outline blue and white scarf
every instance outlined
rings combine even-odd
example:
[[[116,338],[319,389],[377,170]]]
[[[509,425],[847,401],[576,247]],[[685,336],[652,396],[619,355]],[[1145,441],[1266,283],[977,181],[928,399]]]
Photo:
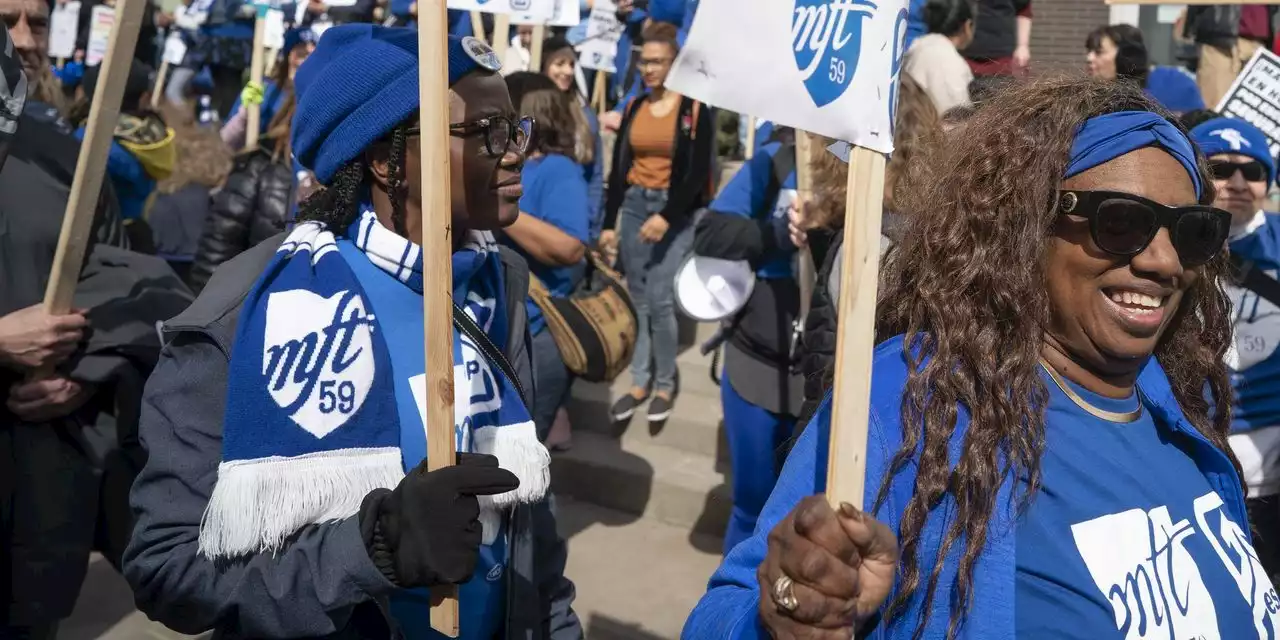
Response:
[[[304,222],[292,231],[243,303],[229,373],[222,460],[200,531],[200,551],[209,558],[224,558],[274,551],[302,527],[347,518],[357,513],[364,497],[375,488],[393,488],[419,461],[401,453],[401,423],[385,324],[397,318],[379,318],[334,235],[319,222]],[[455,431],[459,450],[492,454],[521,480],[518,490],[481,499],[485,543],[491,542],[506,508],[542,499],[549,484],[549,455],[537,439],[532,420],[515,387],[454,330]],[[500,258],[491,234],[473,231],[464,248],[453,254],[455,299],[488,335],[506,336]],[[346,234],[371,263],[422,295],[421,248],[383,227],[367,209]],[[412,344],[394,344],[395,349],[423,349],[419,339]],[[418,377],[414,398],[427,390]],[[471,399],[484,396],[498,401],[478,404]]]

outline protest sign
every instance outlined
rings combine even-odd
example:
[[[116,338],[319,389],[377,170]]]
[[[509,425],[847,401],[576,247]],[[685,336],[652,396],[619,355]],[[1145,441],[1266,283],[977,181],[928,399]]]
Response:
[[[907,23],[907,0],[745,0],[701,0],[691,31],[665,83],[670,89],[715,106],[753,115],[783,125],[853,143],[847,180],[846,218],[838,316],[842,319],[837,341],[826,497],[834,507],[846,501],[859,508],[863,505],[878,264],[885,158],[892,149],[893,115]]]
[[[1265,48],[1259,48],[1238,76],[1217,107],[1217,111],[1224,115],[1249,122],[1261,130],[1268,138],[1270,145],[1270,155],[1275,158],[1280,151],[1280,57]]]
[[[624,27],[618,20],[616,4],[611,0],[597,0],[589,14],[586,38],[575,47],[579,54],[579,64],[584,68],[613,73],[617,72],[615,59]]]
[[[101,63],[107,52],[110,35],[115,22],[115,9],[103,5],[99,5],[92,8],[90,20],[90,27],[85,56],[85,66],[95,66]]]
[[[540,19],[536,13],[525,12],[511,14],[511,24],[518,25],[530,24],[535,25],[545,25],[555,27],[570,27],[578,25],[581,20],[580,12],[577,0],[554,0],[552,16],[548,19]]]
[[[451,9],[499,14],[520,14],[526,16],[531,20],[544,23],[552,19],[555,9],[555,0],[447,0],[447,7]]]
[[[162,57],[162,62],[172,65],[181,65],[187,52],[187,47],[180,32],[175,29],[170,31],[165,40]]]
[[[668,78],[667,87],[711,104],[887,153],[892,149],[892,107],[907,22],[906,0],[892,0],[874,4],[866,0],[702,0],[684,47]]]
[[[264,47],[269,50],[279,50],[283,48],[286,29],[284,17],[284,11],[274,8],[267,11],[265,20]]]
[[[50,15],[48,47],[48,54],[50,58],[64,59],[73,57],[79,28],[79,17],[81,5],[80,1],[69,1],[64,4],[55,6]]]

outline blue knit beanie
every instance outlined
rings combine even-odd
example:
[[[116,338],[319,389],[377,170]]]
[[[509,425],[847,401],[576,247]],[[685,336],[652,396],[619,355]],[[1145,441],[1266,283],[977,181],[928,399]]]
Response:
[[[1190,137],[1200,148],[1202,153],[1207,157],[1220,154],[1241,154],[1257,160],[1266,168],[1269,186],[1274,182],[1276,175],[1275,159],[1271,156],[1269,140],[1257,127],[1240,119],[1224,117],[1219,117],[1201,123],[1190,131]]]
[[[391,28],[368,24],[349,24],[326,29],[314,51],[298,69],[295,79],[297,102],[291,133],[292,148],[299,163],[312,171],[320,183],[327,184],[339,169],[419,110],[418,32],[410,28]],[[475,38],[449,38],[449,86],[475,69],[499,70],[500,64],[492,49]]]

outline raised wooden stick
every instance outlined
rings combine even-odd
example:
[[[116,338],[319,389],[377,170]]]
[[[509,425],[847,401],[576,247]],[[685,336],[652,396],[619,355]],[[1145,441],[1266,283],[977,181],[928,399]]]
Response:
[[[838,314],[839,319],[826,491],[827,500],[837,509],[841,502],[849,502],[859,509],[863,508],[872,357],[875,344],[875,313],[878,281],[880,236],[883,199],[885,160],[882,154],[855,145],[850,152]]]
[[[482,15],[477,11],[469,11],[473,34],[473,36],[483,42],[487,42]]]
[[[505,63],[507,53],[510,43],[510,16],[507,14],[496,14],[494,21],[493,41],[491,45],[501,62]]]
[[[164,92],[165,83],[167,76],[170,64],[167,60],[163,60],[157,74],[156,81],[152,92],[150,104],[152,109],[158,109],[161,97]]]
[[[596,70],[595,80],[593,86],[592,105],[597,111],[597,116],[603,115],[607,106],[607,98],[606,94],[607,88],[607,73],[602,70]]]
[[[796,130],[796,169],[798,200],[803,214],[805,204],[813,200],[813,178],[812,173],[813,135],[804,131]],[[807,245],[797,251],[796,262],[796,278],[799,289],[800,306],[797,318],[802,325],[810,310],[816,277],[814,260],[810,249]],[[748,143],[750,149],[754,149],[757,120],[751,115]]]
[[[540,24],[533,26],[531,38],[530,49],[531,54],[529,71],[536,73],[541,73],[541,64],[543,52],[543,45],[545,38],[545,25]]]
[[[258,86],[262,84],[264,61],[264,44],[266,25],[266,12],[270,5],[260,4],[257,8],[257,16],[255,20],[250,71],[250,82]],[[247,125],[245,143],[245,151],[257,149],[260,132],[261,104],[245,104],[242,101],[241,108],[247,110]]]
[[[64,315],[70,311],[75,290],[89,242],[110,148],[142,20],[144,6],[148,0],[119,0],[115,8],[116,18],[111,31],[97,86],[92,99],[85,133],[78,158],[51,272],[44,299],[44,311],[51,315]]]
[[[452,341],[452,243],[449,146],[448,57],[448,30],[446,0],[420,0],[418,16],[421,150],[421,182],[424,186],[420,240],[423,258],[423,302],[426,393],[425,423],[428,469],[433,470],[454,465],[457,447],[455,443]],[[456,586],[433,589],[433,603],[430,616],[432,629],[449,637],[458,637],[460,632],[458,594]]]
[[[753,158],[756,145],[757,125],[757,121],[755,116],[747,116],[747,127],[744,152],[744,158],[748,160]],[[805,138],[805,144],[807,148],[807,135],[797,129],[796,133],[797,139],[797,183],[800,191],[804,193],[808,191],[803,187],[799,187],[800,180],[799,175],[800,167],[799,156],[801,148],[801,137]],[[804,157],[808,157],[807,150]]]

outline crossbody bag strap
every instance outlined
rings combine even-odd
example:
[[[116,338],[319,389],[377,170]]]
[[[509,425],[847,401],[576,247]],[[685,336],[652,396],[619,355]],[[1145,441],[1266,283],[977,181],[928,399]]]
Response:
[[[460,331],[469,337],[490,363],[498,367],[501,372],[515,387],[522,401],[528,408],[529,400],[517,375],[508,360],[488,336],[455,302],[453,306],[453,317],[454,323]]]

